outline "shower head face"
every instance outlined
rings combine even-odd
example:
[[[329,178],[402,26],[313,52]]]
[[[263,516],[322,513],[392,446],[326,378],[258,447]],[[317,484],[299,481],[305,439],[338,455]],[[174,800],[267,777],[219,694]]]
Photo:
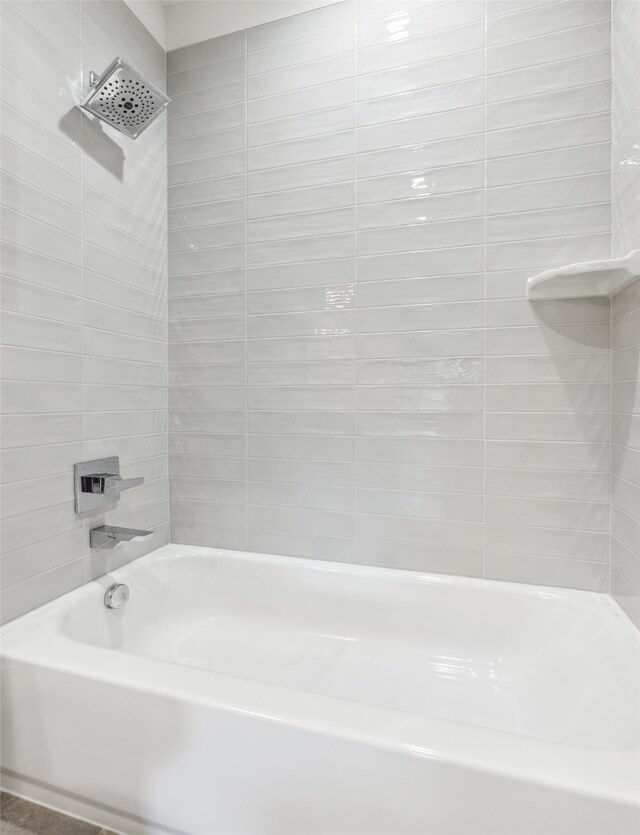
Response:
[[[128,136],[134,139],[168,106],[170,99],[158,89],[120,59],[117,57],[93,85],[81,105],[82,108]]]

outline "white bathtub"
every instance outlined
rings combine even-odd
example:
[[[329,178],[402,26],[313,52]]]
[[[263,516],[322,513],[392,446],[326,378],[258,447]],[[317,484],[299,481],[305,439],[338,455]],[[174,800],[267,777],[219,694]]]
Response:
[[[604,595],[181,546],[167,546],[14,622],[3,628],[3,787],[126,833],[188,833],[192,835],[383,835],[467,833],[636,834],[640,827],[640,636],[616,605]],[[128,583],[132,597],[122,610],[107,610],[103,604],[103,591],[115,581]]]

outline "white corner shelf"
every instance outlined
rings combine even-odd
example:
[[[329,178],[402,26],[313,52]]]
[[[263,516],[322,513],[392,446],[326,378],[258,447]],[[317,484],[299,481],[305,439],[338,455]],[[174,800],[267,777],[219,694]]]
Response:
[[[599,297],[611,297],[640,277],[640,249],[633,251],[624,258],[576,263],[545,271],[527,280],[527,295],[530,300],[545,300]]]

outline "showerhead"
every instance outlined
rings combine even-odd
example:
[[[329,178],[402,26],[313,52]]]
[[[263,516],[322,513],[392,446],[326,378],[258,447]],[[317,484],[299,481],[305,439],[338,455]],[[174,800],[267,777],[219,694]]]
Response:
[[[90,80],[91,88],[81,104],[81,108],[103,120],[134,140],[169,104],[169,98],[119,58],[116,58],[100,77],[91,72]]]

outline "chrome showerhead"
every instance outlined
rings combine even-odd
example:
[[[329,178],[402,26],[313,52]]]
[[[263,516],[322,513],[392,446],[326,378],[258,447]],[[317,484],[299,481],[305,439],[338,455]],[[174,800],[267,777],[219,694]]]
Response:
[[[80,107],[134,139],[168,106],[170,99],[133,69],[117,57],[99,78],[94,72],[90,74],[90,89]]]

